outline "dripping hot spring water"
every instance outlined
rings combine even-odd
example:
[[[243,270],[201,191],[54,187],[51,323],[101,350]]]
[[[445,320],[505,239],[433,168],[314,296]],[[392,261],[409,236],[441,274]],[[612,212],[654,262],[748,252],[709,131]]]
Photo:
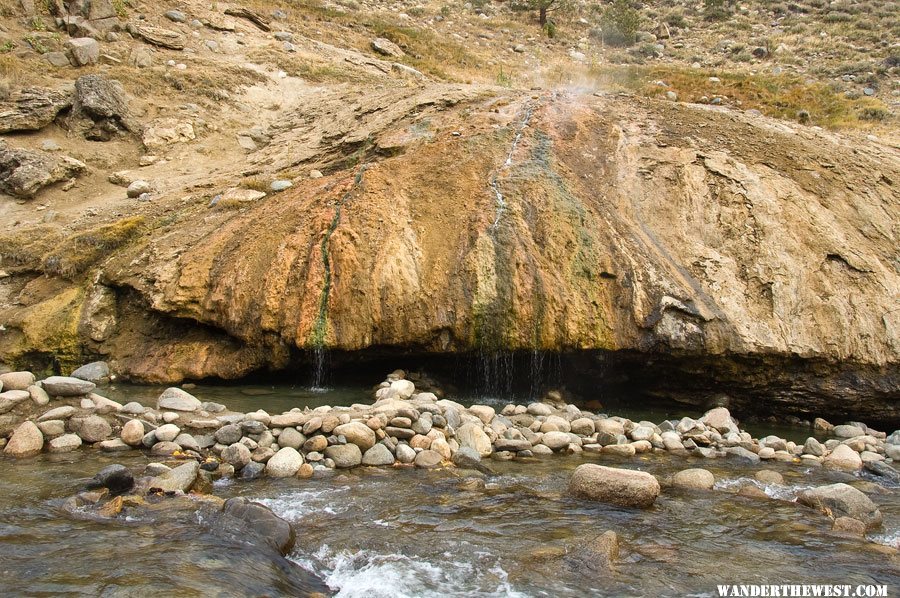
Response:
[[[121,595],[156,592],[184,595],[492,596],[715,596],[720,584],[844,584],[900,588],[900,477],[893,465],[900,456],[900,437],[861,423],[815,421],[792,427],[744,426],[722,407],[703,412],[675,406],[609,411],[570,404],[558,393],[502,400],[464,392],[445,392],[429,379],[396,371],[374,389],[362,385],[314,389],[285,385],[159,387],[93,383],[61,376],[40,380],[26,372],[4,374],[4,405],[18,420],[6,445],[0,499],[0,557],[4,595],[66,594]]]

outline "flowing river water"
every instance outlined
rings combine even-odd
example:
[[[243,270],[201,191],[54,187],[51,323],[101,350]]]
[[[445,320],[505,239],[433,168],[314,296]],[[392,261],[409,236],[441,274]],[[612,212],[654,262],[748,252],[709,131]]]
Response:
[[[83,488],[84,482],[106,464],[119,463],[137,469],[152,459],[136,452],[111,455],[85,450],[18,461],[4,460],[0,472],[0,585],[2,595],[192,596],[307,595],[316,592],[346,596],[715,596],[718,583],[887,584],[889,596],[900,590],[900,569],[894,548],[900,544],[900,492],[863,473],[858,476],[789,464],[766,463],[756,466],[654,453],[621,460],[607,455],[555,456],[528,462],[488,462],[496,472],[481,490],[465,489],[456,470],[358,468],[311,479],[222,480],[214,486],[217,497],[245,496],[264,503],[295,526],[298,542],[287,558],[222,526],[213,510],[185,500],[169,508],[149,509],[136,518],[104,520],[73,515],[62,508],[63,501]],[[570,473],[584,461],[642,469],[662,478],[687,467],[707,467],[718,481],[714,491],[664,490],[651,510],[633,510],[568,498],[564,490]],[[867,492],[884,514],[884,526],[864,540],[834,533],[827,517],[792,502],[802,488],[844,481]],[[360,386],[315,393],[304,388],[200,387],[191,391],[203,399],[221,402],[236,410],[265,409],[276,413],[296,406],[369,402],[370,391]],[[572,556],[582,544],[609,529],[620,535],[620,558],[610,572],[585,571]],[[758,484],[772,499],[737,496],[733,491],[760,469],[773,469],[784,475],[784,486]],[[154,403],[160,388],[117,385],[103,394],[120,402]],[[677,415],[669,412],[621,412],[612,413],[639,420],[655,414],[654,422]],[[788,437],[803,439],[809,430],[796,429]]]

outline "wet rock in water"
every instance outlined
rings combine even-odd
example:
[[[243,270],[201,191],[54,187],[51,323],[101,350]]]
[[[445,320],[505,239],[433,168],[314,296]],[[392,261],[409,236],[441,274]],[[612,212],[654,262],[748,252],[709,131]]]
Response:
[[[260,538],[269,544],[283,555],[289,554],[295,544],[295,533],[290,523],[274,514],[269,508],[242,497],[237,497],[226,500],[223,506],[223,512],[228,515],[243,522],[248,528]]]
[[[587,541],[584,545],[574,548],[567,560],[568,564],[585,575],[590,575],[610,570],[619,557],[619,543],[617,534],[611,530]]]
[[[370,466],[383,466],[392,465],[395,461],[394,455],[391,452],[385,445],[378,443],[366,451],[362,458],[362,464]]]
[[[157,401],[157,409],[162,410],[170,410],[186,412],[190,412],[199,411],[202,407],[202,403],[194,396],[179,388],[172,387],[165,390],[160,396]]]
[[[134,479],[132,474],[129,469],[120,464],[114,464],[104,468],[93,477],[86,485],[87,489],[107,488],[112,495],[122,494],[131,490],[134,486]]]
[[[16,372],[9,372],[0,374],[0,390],[8,391],[11,390],[18,390],[25,391],[35,383],[35,377],[33,373],[26,371],[20,371]]]
[[[847,445],[841,444],[834,448],[830,454],[826,455],[823,459],[823,465],[828,468],[840,470],[851,471],[859,470],[862,466],[862,460],[859,454]]]
[[[481,425],[473,423],[468,423],[461,426],[456,432],[456,438],[461,447],[467,447],[473,449],[483,457],[489,456],[493,450],[490,439],[484,431]]]
[[[698,489],[709,490],[713,488],[715,484],[715,478],[713,474],[707,470],[700,468],[694,468],[677,472],[671,479],[672,486],[688,489]]]
[[[250,448],[239,442],[230,445],[222,451],[221,456],[223,461],[233,466],[236,470],[240,470],[251,463],[251,453]]]
[[[864,537],[866,532],[866,524],[863,522],[853,518],[844,516],[836,518],[833,523],[832,530],[835,531],[858,537]]]
[[[864,463],[864,468],[868,471],[885,478],[895,483],[900,483],[900,471],[889,465],[881,461],[869,461]]]
[[[265,469],[265,465],[257,462],[251,461],[242,468],[240,470],[240,475],[241,479],[248,480],[256,479],[262,475]]]
[[[194,483],[200,470],[198,461],[188,461],[185,463],[151,479],[148,486],[151,491],[186,493]]]
[[[77,434],[65,434],[52,439],[49,443],[49,451],[53,453],[69,452],[80,448],[82,444],[82,440]]]
[[[429,450],[424,450],[418,453],[414,461],[416,467],[428,469],[436,468],[441,464],[442,458],[440,454],[435,451],[428,449]]]
[[[29,421],[25,421],[16,428],[8,442],[4,448],[4,454],[18,458],[30,457],[39,454],[43,448],[44,442],[43,434],[34,422]]]
[[[327,447],[324,452],[325,457],[331,459],[334,463],[336,468],[342,469],[354,467],[361,464],[362,460],[362,454],[359,447],[354,444],[347,444],[345,445],[336,445]]]
[[[576,469],[569,481],[568,491],[572,496],[594,500],[626,507],[648,508],[653,504],[660,492],[660,486],[655,477],[648,473],[634,470],[614,468],[591,464],[583,464]]]
[[[288,447],[283,447],[268,460],[266,466],[266,474],[272,477],[291,477],[295,475],[304,461],[302,455],[295,449]]]
[[[95,389],[96,385],[92,382],[72,377],[60,376],[51,376],[41,381],[41,386],[49,395],[59,397],[65,397],[86,395]]]
[[[769,497],[764,491],[755,485],[750,483],[746,483],[740,487],[737,493],[739,496],[743,496],[751,498],[768,499]]]
[[[123,442],[130,446],[136,447],[141,445],[145,432],[144,425],[139,420],[133,419],[125,423],[121,431],[120,436]]]
[[[770,470],[759,470],[754,475],[755,479],[763,483],[780,485],[784,485],[784,478],[780,473]]]
[[[71,377],[95,383],[95,384],[108,381],[110,376],[110,370],[108,364],[103,361],[98,361],[83,365],[72,372]]]
[[[112,429],[109,423],[102,417],[96,415],[92,415],[87,417],[77,417],[69,420],[69,426],[71,430],[80,436],[83,441],[90,443],[95,443],[109,438],[112,433]]]
[[[797,502],[818,510],[832,517],[849,517],[863,522],[868,529],[876,528],[882,524],[882,514],[876,505],[865,494],[853,487],[843,483],[838,483],[802,491],[797,498]]]
[[[359,447],[361,451],[365,451],[373,447],[376,441],[376,436],[374,431],[362,422],[356,421],[337,426],[333,431],[334,435],[345,437],[348,443],[351,443]]]

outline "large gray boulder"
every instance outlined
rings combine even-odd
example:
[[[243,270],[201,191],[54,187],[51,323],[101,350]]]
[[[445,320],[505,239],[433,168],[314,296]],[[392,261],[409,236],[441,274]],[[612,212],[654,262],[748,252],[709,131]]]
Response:
[[[648,473],[634,470],[614,468],[591,464],[583,464],[576,469],[569,481],[568,490],[570,495],[627,507],[648,508],[653,504],[660,492],[660,486],[655,477]]]
[[[173,387],[170,387],[161,394],[157,401],[157,408],[160,410],[167,410],[189,412],[199,411],[202,407],[202,402],[192,395],[181,389]]]
[[[75,128],[79,128],[88,139],[100,141],[109,140],[114,133],[126,131],[136,131],[138,127],[128,110],[128,100],[120,82],[95,74],[82,76],[76,81],[74,99],[70,121]]]
[[[863,522],[868,529],[877,528],[882,524],[882,514],[876,505],[865,494],[853,487],[843,483],[837,483],[803,491],[797,496],[797,502],[818,510],[834,518],[844,516]]]
[[[73,99],[73,92],[71,86],[58,90],[34,87],[25,88],[16,93],[8,100],[0,103],[0,134],[18,131],[34,131],[39,130],[53,122],[58,114],[72,105]]]
[[[96,64],[99,59],[100,53],[100,46],[96,39],[88,37],[68,39],[65,44],[71,61],[74,66],[84,66]]]
[[[41,386],[49,395],[59,397],[66,397],[87,395],[95,389],[96,385],[92,382],[72,377],[60,376],[51,376],[41,381]]]
[[[108,364],[103,361],[97,361],[83,365],[72,372],[71,377],[95,383],[108,382],[110,375],[110,370]]]

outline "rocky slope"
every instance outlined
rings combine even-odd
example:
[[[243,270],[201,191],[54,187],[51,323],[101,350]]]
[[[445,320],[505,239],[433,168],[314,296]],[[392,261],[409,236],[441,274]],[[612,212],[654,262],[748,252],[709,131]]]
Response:
[[[786,371],[786,394],[769,393],[771,402],[806,402],[805,409],[862,411],[897,418],[900,348],[900,274],[897,253],[900,153],[888,143],[772,120],[755,113],[585,89],[520,89],[439,81],[378,55],[296,37],[289,43],[317,50],[317,59],[349,69],[365,83],[318,84],[258,67],[236,97],[178,106],[159,98],[122,97],[121,85],[90,95],[88,81],[74,91],[73,109],[35,133],[10,137],[10,143],[35,151],[54,136],[73,158],[87,158],[90,169],[68,194],[53,186],[37,200],[6,203],[1,245],[5,277],[0,284],[0,355],[8,366],[71,365],[92,354],[106,356],[122,376],[150,381],[240,377],[256,370],[284,368],[314,349],[451,353],[528,350],[632,352],[705,363],[745,377],[776,376]],[[233,66],[271,41],[252,24],[246,25],[242,53],[220,60]],[[82,153],[101,144],[119,160]],[[791,381],[826,380],[813,393]]]

